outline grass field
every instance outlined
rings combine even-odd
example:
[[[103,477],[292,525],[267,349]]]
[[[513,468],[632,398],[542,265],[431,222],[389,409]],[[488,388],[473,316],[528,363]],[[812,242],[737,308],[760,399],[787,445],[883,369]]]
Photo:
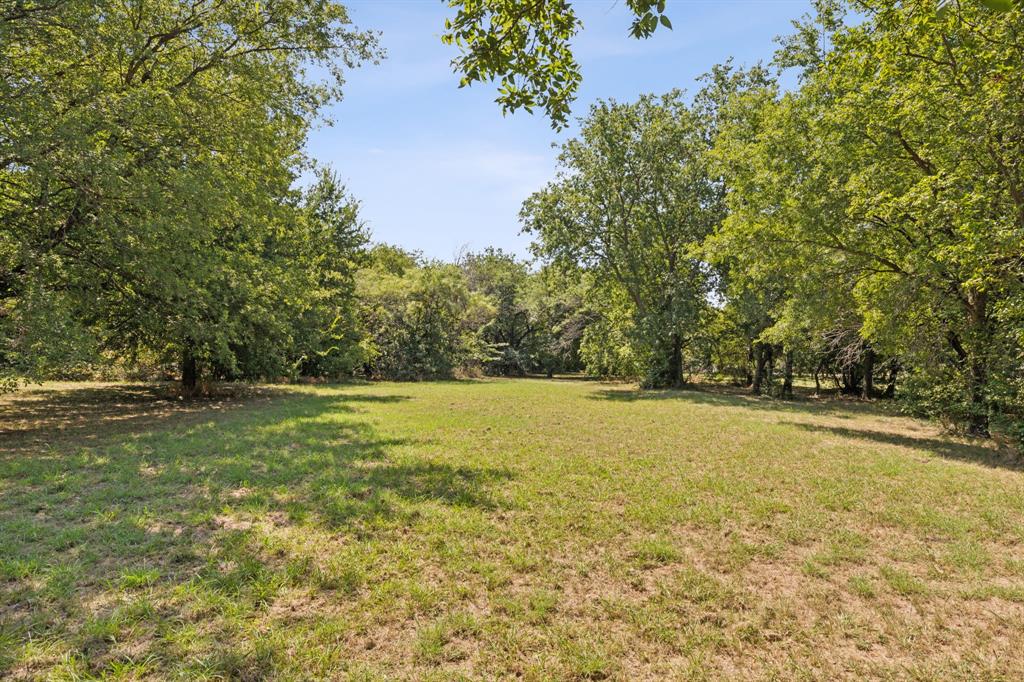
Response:
[[[1024,679],[1024,471],[1006,453],[943,436],[934,427],[861,404],[759,401],[722,392],[637,393],[632,387],[577,381],[512,380],[259,389],[245,396],[188,405],[161,399],[156,387],[52,385],[18,394],[0,406],[0,678],[25,679],[668,679]]]

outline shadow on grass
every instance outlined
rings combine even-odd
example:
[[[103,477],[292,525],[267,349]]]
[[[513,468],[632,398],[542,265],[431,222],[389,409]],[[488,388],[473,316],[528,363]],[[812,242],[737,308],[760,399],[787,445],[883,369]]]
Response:
[[[6,410],[0,455],[0,647],[10,653],[31,640],[59,641],[84,676],[99,675],[126,661],[105,629],[123,627],[125,599],[132,599],[134,585],[171,594],[205,594],[209,604],[225,600],[256,613],[273,602],[275,591],[292,579],[306,580],[307,570],[289,565],[290,559],[267,550],[265,533],[284,526],[292,534],[339,538],[414,537],[424,514],[438,508],[493,510],[501,506],[491,492],[511,475],[507,470],[451,464],[431,451],[431,441],[381,433],[363,414],[374,404],[402,403],[408,397],[391,395],[257,391],[241,399],[184,403],[165,399],[158,388],[141,386],[44,392]],[[223,616],[177,598],[140,617],[159,630],[185,621],[213,627]],[[197,662],[191,673],[238,678],[252,665],[241,642],[237,651],[224,643],[228,656]],[[158,677],[180,668],[174,648],[153,638],[131,653],[131,658],[156,661]],[[0,655],[0,677],[36,677],[17,654]]]
[[[0,452],[68,441],[81,445],[88,445],[119,434],[130,434],[174,420],[179,425],[189,422],[189,415],[207,420],[211,415],[257,402],[265,403],[279,392],[274,389],[243,387],[213,397],[187,401],[176,399],[172,385],[155,384],[120,385],[62,388],[42,388],[23,391],[0,403]]]
[[[979,445],[938,438],[921,437],[861,428],[850,428],[798,422],[784,422],[790,425],[804,430],[837,436],[847,439],[867,441],[880,444],[904,447],[919,450],[946,459],[975,463],[994,468],[1002,468],[1018,471],[1024,471],[1024,465],[1020,458],[1008,453],[1002,453],[992,448]]]
[[[751,395],[747,389],[722,385],[699,384],[683,389],[668,389],[650,390],[631,388],[612,388],[600,390],[591,395],[592,399],[622,402],[653,401],[678,401],[706,405],[739,407],[777,412],[800,412],[821,415],[826,414],[841,418],[851,418],[855,415],[878,414],[886,411],[876,403],[831,397],[816,397],[807,390],[796,389],[794,399],[786,400]]]
[[[125,385],[127,384],[66,388],[48,388],[29,390],[0,403],[0,458],[6,453],[37,449],[41,446],[52,446],[70,442],[80,446],[91,446],[118,435],[134,435],[170,424],[179,427],[215,418],[219,415],[258,405],[266,406],[276,399],[284,399],[295,394],[283,389],[240,385],[224,388],[211,396],[186,401],[178,398],[175,385],[151,384]],[[389,404],[409,400],[405,395],[344,394],[345,403],[370,403]]]
[[[852,420],[859,416],[876,416],[892,414],[886,405],[853,399],[829,398],[815,398],[808,392],[798,392],[794,400],[783,400],[751,396],[740,388],[702,385],[691,389],[672,390],[606,389],[593,394],[592,399],[629,403],[647,401],[677,401],[682,403],[751,409],[787,414],[802,414]],[[946,459],[976,463],[995,468],[1024,471],[1024,463],[1019,456],[984,445],[960,442],[950,439],[921,437],[862,428],[833,426],[793,421],[782,422],[809,431],[830,434],[846,438],[917,449]]]

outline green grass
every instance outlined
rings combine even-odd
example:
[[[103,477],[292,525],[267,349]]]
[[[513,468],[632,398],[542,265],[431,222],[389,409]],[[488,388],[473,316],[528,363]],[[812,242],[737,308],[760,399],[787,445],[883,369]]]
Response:
[[[0,405],[0,679],[67,679],[635,680],[640,679],[1023,679],[1024,668],[1024,472],[1012,459],[982,444],[946,438],[931,426],[858,403],[754,400],[725,392],[638,392],[627,386],[575,381],[511,380],[258,389],[237,397],[186,404],[162,399],[156,387],[56,385],[20,393]]]

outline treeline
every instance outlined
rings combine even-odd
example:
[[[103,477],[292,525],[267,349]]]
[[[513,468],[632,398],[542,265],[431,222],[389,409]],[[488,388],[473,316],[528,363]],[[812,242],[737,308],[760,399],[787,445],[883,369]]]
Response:
[[[302,153],[308,133],[326,105],[340,98],[344,70],[380,56],[375,35],[352,28],[343,5],[325,0],[197,1],[17,0],[0,6],[0,389],[28,379],[122,376],[179,378],[187,395],[207,381],[353,377],[424,379],[485,372],[507,374],[577,370],[581,322],[576,284],[551,271],[531,272],[523,262],[495,250],[468,256],[455,264],[434,263],[392,247],[370,247],[356,204],[331,172],[320,169]],[[303,176],[315,178],[305,190],[296,182]]]
[[[343,6],[322,0],[109,2],[105,0],[17,0],[0,8],[0,370],[8,386],[21,379],[113,372],[175,375],[190,393],[205,379],[383,378],[420,380],[477,372],[508,375],[570,371],[639,379],[649,386],[679,387],[698,375],[733,380],[757,393],[789,396],[797,375],[867,398],[899,397],[908,408],[979,436],[996,430],[1024,433],[1024,16],[954,2],[937,12],[933,0],[819,0],[767,66],[713,68],[692,96],[677,91],[632,102],[598,101],[561,152],[559,176],[524,203],[520,220],[534,240],[535,264],[492,249],[441,264],[389,246],[370,246],[354,198],[301,151],[324,106],[340,97],[343,69],[380,56],[374,36],[351,27]]]
[[[463,255],[453,263],[429,261],[395,247],[380,244],[368,251],[365,268],[358,272],[355,301],[361,360],[353,369],[369,378],[412,380],[447,378],[462,375],[488,375],[523,376],[529,373],[573,372],[582,370],[578,349],[588,320],[581,285],[548,268],[533,272],[526,262],[495,248]]]
[[[843,392],[868,397],[900,396],[911,409],[984,437],[994,426],[1024,436],[1024,131],[1024,19],[1020,12],[996,13],[954,2],[938,13],[932,2],[855,2],[858,15],[847,21],[842,3],[825,1],[781,45],[772,68],[715,68],[690,100],[678,92],[626,104],[608,101],[593,106],[578,138],[563,146],[559,177],[526,203],[523,224],[536,238],[536,252],[554,265],[588,274],[593,289],[588,296],[604,298],[601,316],[584,337],[588,370],[643,377],[650,386],[677,386],[692,372],[731,373],[758,393],[771,390],[790,395],[796,371],[832,380]],[[778,78],[795,72],[800,86],[784,91]]]

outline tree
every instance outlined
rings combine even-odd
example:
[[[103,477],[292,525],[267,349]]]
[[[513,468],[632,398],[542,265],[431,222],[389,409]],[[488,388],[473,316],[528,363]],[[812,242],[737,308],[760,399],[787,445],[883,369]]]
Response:
[[[898,4],[873,0],[859,4],[866,20],[835,32],[832,51],[806,75],[801,91],[779,97],[762,94],[763,106],[752,107],[754,128],[725,130],[719,146],[731,161],[729,205],[732,213],[723,230],[748,244],[749,262],[786,271],[794,296],[842,303],[818,307],[823,310],[854,309],[859,319],[858,334],[871,348],[901,358],[917,378],[919,405],[954,419],[975,435],[988,435],[990,420],[1018,403],[1020,397],[1004,390],[1019,369],[1021,320],[1018,316],[1024,268],[1024,198],[1020,164],[1023,116],[1020,13],[996,14],[964,5],[938,15],[925,1]]]
[[[571,50],[571,40],[582,26],[569,0],[448,0],[449,7],[458,10],[453,18],[446,20],[443,42],[460,48],[462,54],[451,63],[461,77],[460,88],[481,81],[501,80],[497,102],[504,113],[542,108],[557,130],[567,125],[571,105],[581,79],[580,68]],[[661,25],[671,28],[671,23],[665,13],[665,0],[627,0],[634,17],[630,32],[635,37],[648,37]]]
[[[283,264],[262,258],[275,236],[296,224],[295,179],[303,164],[302,149],[306,133],[324,104],[340,96],[343,69],[377,55],[374,36],[351,29],[344,7],[328,0],[244,0],[237,2],[162,0],[126,3],[103,0],[19,0],[6,4],[0,18],[0,217],[4,230],[0,240],[0,292],[7,317],[24,322],[42,317],[29,309],[40,300],[60,300],[55,309],[70,317],[67,327],[85,330],[96,339],[97,347],[129,355],[142,351],[179,355],[186,392],[193,391],[201,363],[231,367],[235,362],[231,348],[267,319],[276,294],[271,285]],[[327,79],[315,81],[306,77],[309,65],[322,66]]]
[[[524,295],[526,308],[534,326],[533,367],[551,377],[557,372],[577,372],[583,369],[580,354],[581,345],[589,325],[599,317],[586,303],[588,285],[581,273],[574,269],[567,271],[558,267],[544,266],[529,277]]]
[[[359,216],[359,205],[346,191],[333,172],[321,170],[316,181],[304,194],[300,213],[293,228],[281,234],[271,253],[285,262],[284,270],[290,277],[287,290],[280,293],[278,303],[287,307],[286,323],[288,342],[283,354],[289,376],[340,378],[349,376],[366,360],[357,317],[355,276],[366,260],[367,231]],[[268,376],[267,372],[251,371],[246,374],[251,377]]]
[[[712,230],[722,216],[721,187],[709,173],[707,155],[709,140],[705,119],[684,105],[680,91],[658,98],[647,95],[634,104],[603,102],[593,105],[579,137],[565,144],[559,158],[561,169],[557,180],[525,202],[521,215],[525,230],[536,235],[535,252],[544,258],[593,273],[595,286],[607,288],[610,297],[629,308],[632,328],[627,334],[651,385],[678,386],[683,382],[683,352],[706,306],[708,275],[705,265],[693,254],[694,247]]]
[[[482,294],[470,291],[463,270],[452,264],[421,262],[418,256],[390,246],[377,246],[369,254],[369,265],[357,274],[357,290],[361,324],[366,336],[364,343],[367,351],[366,374],[371,377],[402,380],[421,380],[453,377],[456,372],[480,366],[492,358],[492,348],[481,338],[480,331],[494,317],[494,309],[489,299]]]
[[[487,371],[492,374],[521,376],[534,368],[538,325],[532,317],[525,297],[530,275],[526,263],[520,261],[513,255],[494,248],[488,248],[480,254],[468,253],[460,262],[470,290],[486,296],[495,310],[494,316],[480,331],[483,341],[494,347],[498,353],[498,357],[488,364]]]

